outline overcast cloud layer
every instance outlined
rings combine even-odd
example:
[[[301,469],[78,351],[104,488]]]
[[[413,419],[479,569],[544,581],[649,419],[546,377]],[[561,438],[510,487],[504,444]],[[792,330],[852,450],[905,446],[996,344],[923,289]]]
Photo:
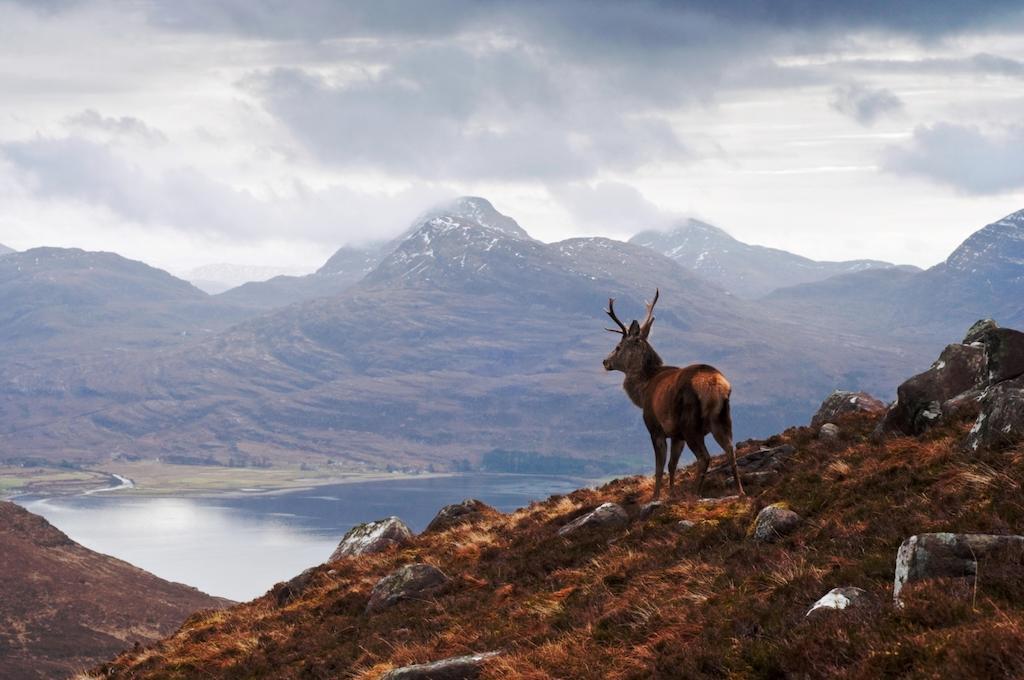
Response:
[[[725,228],[739,238],[824,259],[872,257],[927,266],[940,260],[972,231],[1024,205],[1024,15],[1019,2],[738,2],[481,2],[204,0],[0,2],[0,242],[21,249],[45,244],[114,250],[178,272],[216,260],[315,269],[337,246],[394,235],[427,206],[461,193],[484,195],[540,239],[600,234],[620,238],[691,215]]]

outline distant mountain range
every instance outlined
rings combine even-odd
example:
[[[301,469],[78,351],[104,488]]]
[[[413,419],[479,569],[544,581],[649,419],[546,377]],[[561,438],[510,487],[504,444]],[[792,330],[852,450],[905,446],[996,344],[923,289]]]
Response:
[[[175,454],[238,462],[257,457],[321,460],[328,456],[358,468],[450,466],[454,460],[476,461],[490,451],[520,451],[536,458],[573,458],[590,471],[641,467],[648,457],[639,416],[621,392],[621,375],[604,373],[599,362],[615,342],[605,331],[602,311],[609,296],[617,297],[622,314],[638,315],[657,286],[662,292],[653,339],[667,362],[708,362],[718,365],[732,380],[738,434],[745,436],[774,431],[809,414],[825,393],[838,386],[886,392],[905,374],[916,350],[852,333],[840,335],[825,327],[777,320],[758,306],[735,298],[652,249],[602,238],[581,238],[545,245],[482,199],[467,198],[424,216],[384,249],[389,251],[361,280],[336,293],[255,316],[220,333],[156,351],[71,365],[56,373],[23,367],[0,372],[0,447],[22,457],[91,460],[121,453],[153,457]],[[180,295],[205,301],[197,314],[256,314],[255,309],[229,305],[231,292],[209,298],[180,281]],[[109,335],[134,332],[130,325],[106,327]],[[150,271],[154,283],[172,278]],[[135,316],[123,315],[123,324],[135,323]],[[304,279],[335,275],[329,270]]]
[[[242,265],[226,263],[217,263],[197,267],[183,274],[182,277],[204,292],[213,295],[235,288],[249,282],[265,281],[278,276],[293,276],[299,273],[293,268],[268,266]]]
[[[822,280],[841,274],[866,270],[891,269],[897,265],[877,260],[857,260],[837,262],[817,261],[782,250],[743,243],[719,228],[695,219],[688,219],[667,231],[645,231],[634,236],[629,242],[654,249],[673,259],[687,269],[741,297],[751,299],[760,297],[780,288]],[[918,268],[904,265],[900,269],[913,270]]]
[[[0,256],[2,256],[16,252],[15,250],[4,245],[0,243]]]
[[[65,677],[112,656],[136,643],[149,643],[174,631],[197,609],[220,609],[231,603],[182,584],[168,582],[120,560],[94,552],[76,543],[41,517],[12,503],[0,502],[0,675],[7,679]]]
[[[790,319],[814,317],[835,328],[848,331],[854,329],[886,337],[918,338],[934,343],[980,318],[991,317],[1003,325],[1020,326],[1024,323],[1024,209],[988,225],[973,234],[943,262],[925,271],[871,270],[836,277],[823,281],[777,290],[762,300],[765,305]]]

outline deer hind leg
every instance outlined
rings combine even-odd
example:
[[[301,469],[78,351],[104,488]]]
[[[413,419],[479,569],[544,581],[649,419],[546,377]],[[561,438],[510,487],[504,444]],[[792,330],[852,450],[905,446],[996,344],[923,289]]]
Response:
[[[670,456],[668,464],[669,480],[669,497],[671,497],[675,489],[674,482],[675,475],[678,463],[685,444],[684,440],[680,438],[673,438],[671,442]]]
[[[685,441],[697,459],[697,486],[696,491],[698,498],[702,498],[702,493],[705,477],[710,461],[710,455],[705,445],[703,435],[695,433],[688,433]]]
[[[728,410],[724,410],[719,415],[711,420],[711,432],[715,440],[727,455],[730,461],[738,493],[741,496],[745,495],[736,460],[735,450],[732,439],[731,429],[731,418]]]
[[[655,455],[655,486],[653,496],[654,501],[659,498],[662,484],[663,473],[665,465],[666,457],[667,441],[665,437],[652,434],[651,437]]]

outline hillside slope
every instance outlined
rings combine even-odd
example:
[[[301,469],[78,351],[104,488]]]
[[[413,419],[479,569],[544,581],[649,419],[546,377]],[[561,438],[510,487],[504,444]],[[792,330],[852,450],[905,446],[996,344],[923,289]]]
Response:
[[[42,518],[12,503],[0,501],[0,676],[9,679],[63,677],[101,660],[137,642],[148,642],[172,632],[188,615],[202,608],[220,608],[230,603],[181,584],[169,582],[115,558],[100,554],[77,544]]]
[[[839,420],[840,436],[835,442],[816,439],[809,428],[793,428],[765,443],[795,447],[776,475],[762,475],[750,498],[700,502],[692,496],[692,469],[684,474],[684,493],[643,519],[640,507],[652,494],[651,478],[630,478],[538,503],[508,515],[483,514],[475,523],[417,537],[410,547],[326,563],[258,599],[221,613],[194,616],[173,636],[148,649],[126,653],[95,672],[95,678],[379,678],[387,669],[477,652],[502,651],[484,664],[481,678],[558,678],[1019,677],[1024,673],[1024,595],[1017,566],[1010,574],[987,568],[975,579],[937,579],[903,590],[903,607],[892,606],[894,560],[904,538],[925,532],[1019,533],[1024,523],[1024,448],[966,455],[959,444],[970,423],[951,421],[921,438],[902,437],[874,444],[870,436],[879,416],[853,414]],[[433,564],[451,579],[442,590],[377,611],[365,611],[374,583],[400,566],[414,563]],[[793,532],[769,543],[753,540],[750,529],[759,508],[781,502],[804,517]],[[559,536],[560,529],[603,502],[619,502],[629,515],[628,524]],[[844,586],[864,588],[863,606],[807,616],[810,606],[831,589]],[[761,443],[747,441],[742,450],[756,449]]]

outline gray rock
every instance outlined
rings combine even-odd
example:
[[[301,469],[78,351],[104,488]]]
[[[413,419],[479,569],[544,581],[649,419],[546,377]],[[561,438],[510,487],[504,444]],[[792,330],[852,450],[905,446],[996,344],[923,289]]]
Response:
[[[664,503],[661,501],[652,501],[641,506],[638,516],[640,520],[645,520],[657,513],[664,507]]]
[[[414,665],[400,668],[390,671],[381,676],[381,680],[472,680],[478,677],[482,666],[487,660],[501,654],[498,652],[488,652],[449,658],[430,663]]]
[[[983,319],[974,323],[969,329],[966,334],[962,344],[968,345],[976,343],[984,343],[986,336],[992,331],[999,327],[993,319]]]
[[[758,514],[755,519],[752,531],[752,536],[755,540],[763,542],[773,542],[790,533],[801,523],[802,519],[798,514],[777,504],[773,504],[762,509]]]
[[[494,508],[476,499],[467,499],[459,503],[447,505],[440,510],[427,527],[424,533],[428,533],[445,530],[455,526],[472,522],[488,514],[498,513]]]
[[[853,587],[841,587],[833,589],[814,603],[805,616],[809,617],[813,614],[833,610],[841,610],[863,606],[867,600],[867,592],[861,588]]]
[[[1019,377],[1024,375],[1024,333],[1013,329],[1005,328],[997,328],[991,330],[984,335],[983,341],[987,354],[987,384],[992,385]]]
[[[311,567],[286,582],[277,584],[271,592],[279,606],[283,606],[288,604],[296,599],[306,591],[312,583],[318,567]]]
[[[402,547],[412,542],[414,535],[407,525],[397,517],[391,516],[384,519],[357,525],[346,533],[328,560],[333,561],[347,557],[376,553],[395,547]]]
[[[886,404],[864,392],[856,392],[836,390],[825,399],[811,420],[810,426],[815,429],[820,428],[823,424],[833,422],[842,416],[853,413],[863,413],[882,414],[886,409]]]
[[[840,432],[839,427],[832,423],[825,423],[820,428],[818,432],[818,438],[825,441],[834,441],[838,440]]]
[[[964,447],[971,452],[983,449],[1000,450],[1024,440],[1024,377],[1015,380],[1003,382],[988,389],[980,399],[980,411],[972,428],[964,440]]]
[[[583,530],[590,530],[625,526],[628,522],[628,516],[624,509],[617,504],[608,502],[603,504],[559,529],[557,533],[561,536],[568,536],[579,533]]]
[[[948,345],[928,370],[913,377],[901,384],[897,391],[897,399],[890,407],[880,427],[884,433],[894,432],[909,435],[920,434],[942,420],[942,403],[984,384],[986,379],[987,361],[986,349],[979,345]]]
[[[677,531],[683,532],[693,528],[697,525],[694,521],[686,519],[678,521],[675,526]]]
[[[898,604],[903,587],[908,583],[930,578],[947,577],[967,577],[978,574],[978,562],[1010,564],[1024,568],[1024,536],[1007,535],[938,533],[930,533],[912,536],[904,541],[898,550],[895,567],[893,598]]]
[[[774,447],[763,447],[756,451],[737,457],[737,466],[744,482],[750,481],[755,482],[773,476],[772,474],[781,470],[789,458],[796,450],[792,445],[786,444]],[[708,481],[733,484],[731,463],[723,462],[709,469],[707,476]]]
[[[370,613],[382,610],[404,600],[412,598],[422,598],[435,593],[449,583],[449,577],[436,567],[426,564],[418,563],[404,566],[379,580],[372,590],[365,612]]]
[[[739,500],[741,497],[737,495],[728,495],[730,496],[716,497],[698,498],[698,503],[706,505],[717,505]]]

